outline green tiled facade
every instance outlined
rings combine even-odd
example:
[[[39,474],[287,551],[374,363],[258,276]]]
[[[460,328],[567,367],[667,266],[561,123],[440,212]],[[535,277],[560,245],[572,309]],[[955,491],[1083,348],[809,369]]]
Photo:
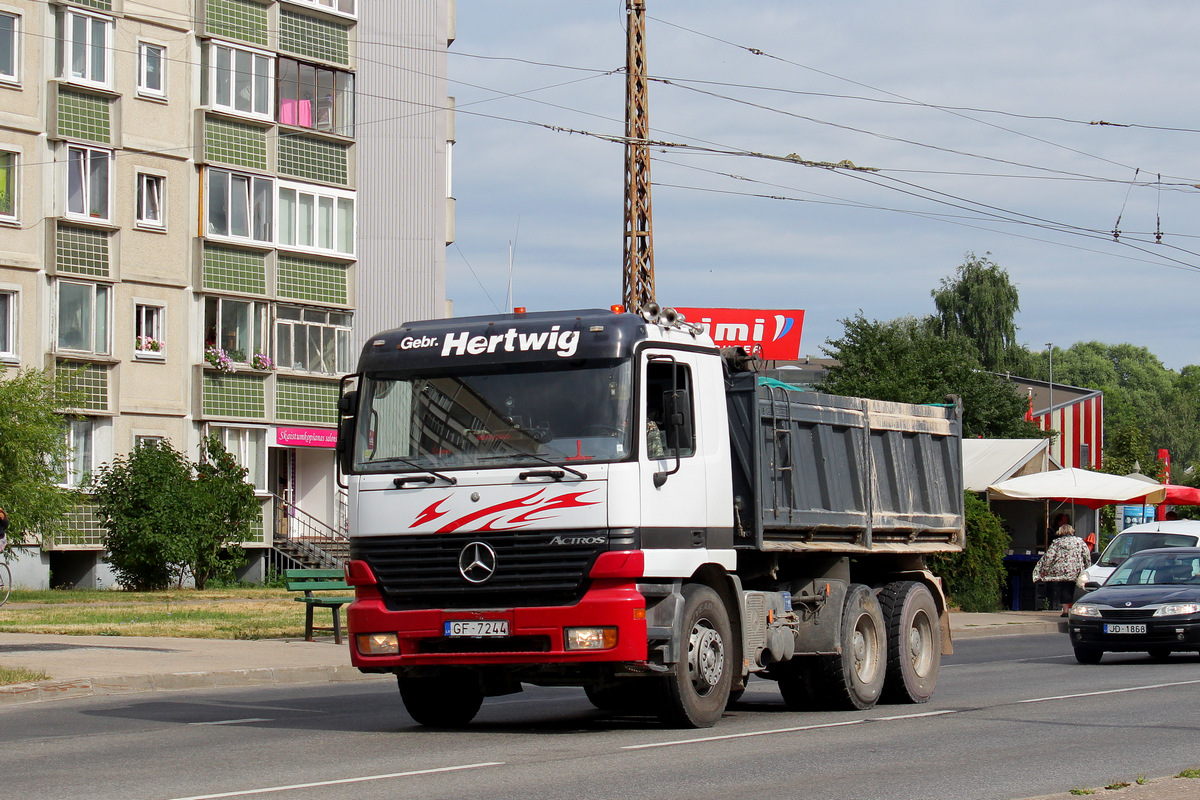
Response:
[[[266,170],[268,165],[267,154],[267,132],[264,128],[215,117],[206,117],[204,128],[204,154],[207,161],[216,162],[260,170]]]
[[[54,538],[52,545],[60,548],[103,549],[106,536],[106,532],[96,503],[90,499],[78,501],[72,509],[67,512],[64,522],[64,530]]]
[[[239,292],[237,293],[264,295],[266,291],[266,257],[261,253],[205,244],[203,254],[202,285],[205,290]]]
[[[109,100],[103,97],[64,90],[58,93],[57,118],[57,134],[62,137],[85,140],[106,144],[111,144],[111,113]]]
[[[61,225],[56,229],[56,242],[55,263],[58,273],[101,277],[110,277],[110,245],[109,236],[106,232]]]
[[[67,389],[71,396],[71,407],[79,410],[96,411],[109,411],[109,369],[106,365],[65,361],[58,361],[57,370],[67,377]]]
[[[280,255],[277,264],[277,293],[284,298],[311,302],[346,304],[348,296],[347,268],[342,265],[315,260],[298,258]]]
[[[268,43],[268,15],[266,6],[249,0],[206,0],[204,21],[206,30],[209,34],[237,40],[265,47]]]
[[[302,15],[281,8],[279,18],[280,22],[279,49],[302,56],[348,66],[349,62],[349,27],[325,20]]]
[[[202,413],[206,416],[237,417],[249,419],[266,419],[265,401],[265,378],[261,376],[232,374],[222,374],[206,371],[203,376],[202,397]]]
[[[348,149],[345,145],[304,137],[281,137],[278,142],[278,168],[280,173],[309,180],[342,185],[347,185],[349,178],[349,158]]]
[[[276,384],[276,416],[280,421],[299,422],[333,425],[337,423],[336,405],[340,386],[336,383],[287,378],[279,377]]]

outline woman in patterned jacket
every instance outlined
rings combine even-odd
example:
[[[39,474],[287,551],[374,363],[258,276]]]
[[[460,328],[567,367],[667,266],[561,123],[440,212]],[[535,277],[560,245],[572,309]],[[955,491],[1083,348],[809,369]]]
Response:
[[[1076,535],[1074,527],[1063,524],[1056,532],[1056,537],[1035,565],[1033,573],[1033,581],[1047,583],[1051,600],[1057,599],[1062,608],[1061,616],[1066,617],[1073,602],[1075,583],[1080,573],[1090,565],[1091,557],[1090,551],[1083,539]]]

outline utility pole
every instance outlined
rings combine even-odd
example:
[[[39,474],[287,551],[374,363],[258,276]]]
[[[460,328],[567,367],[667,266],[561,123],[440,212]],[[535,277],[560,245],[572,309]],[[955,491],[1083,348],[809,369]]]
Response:
[[[636,313],[655,299],[651,203],[650,157],[647,143],[649,138],[648,105],[645,35],[645,0],[626,0],[627,24],[626,116],[624,225],[623,302],[628,310]]]

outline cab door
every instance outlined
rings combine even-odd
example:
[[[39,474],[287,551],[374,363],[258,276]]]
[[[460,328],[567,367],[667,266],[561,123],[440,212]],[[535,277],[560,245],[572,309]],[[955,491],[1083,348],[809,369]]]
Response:
[[[638,443],[642,546],[650,560],[655,550],[680,551],[703,550],[707,548],[708,515],[706,493],[706,467],[703,444],[698,439],[701,398],[696,391],[698,353],[649,349],[642,353],[640,361]]]

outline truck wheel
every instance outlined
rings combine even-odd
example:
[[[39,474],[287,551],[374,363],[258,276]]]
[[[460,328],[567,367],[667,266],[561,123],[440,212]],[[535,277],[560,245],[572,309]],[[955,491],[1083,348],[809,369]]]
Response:
[[[731,626],[724,604],[714,590],[704,585],[689,584],[683,587],[684,604],[681,619],[681,655],[674,674],[667,677],[660,718],[668,725],[693,728],[712,727],[721,716],[727,704],[733,674]]]
[[[429,727],[460,727],[470,722],[480,710],[484,695],[476,676],[467,672],[458,672],[429,677],[398,677],[399,691],[407,712],[417,723]]]
[[[1103,650],[1097,648],[1085,646],[1074,646],[1073,648],[1075,657],[1078,663],[1083,664],[1099,664],[1103,656]]]
[[[781,695],[788,710],[795,711],[815,710],[823,707],[823,687],[819,685],[820,679],[818,664],[814,664],[812,658],[794,658],[786,662],[772,666],[771,675],[776,678]]]
[[[654,713],[656,696],[653,685],[655,681],[648,679],[631,679],[620,684],[603,688],[585,687],[585,692],[589,700],[597,709],[615,714],[650,715]]]
[[[885,702],[906,703],[925,703],[933,693],[939,673],[941,650],[941,630],[935,602],[927,587],[917,581],[900,581],[887,584],[878,596],[883,616],[887,639],[887,668],[882,698]]]
[[[825,659],[824,686],[829,707],[847,710],[872,708],[878,700],[884,683],[886,668],[884,623],[879,603],[871,589],[858,583],[849,587],[843,611],[841,633],[841,655]]]

